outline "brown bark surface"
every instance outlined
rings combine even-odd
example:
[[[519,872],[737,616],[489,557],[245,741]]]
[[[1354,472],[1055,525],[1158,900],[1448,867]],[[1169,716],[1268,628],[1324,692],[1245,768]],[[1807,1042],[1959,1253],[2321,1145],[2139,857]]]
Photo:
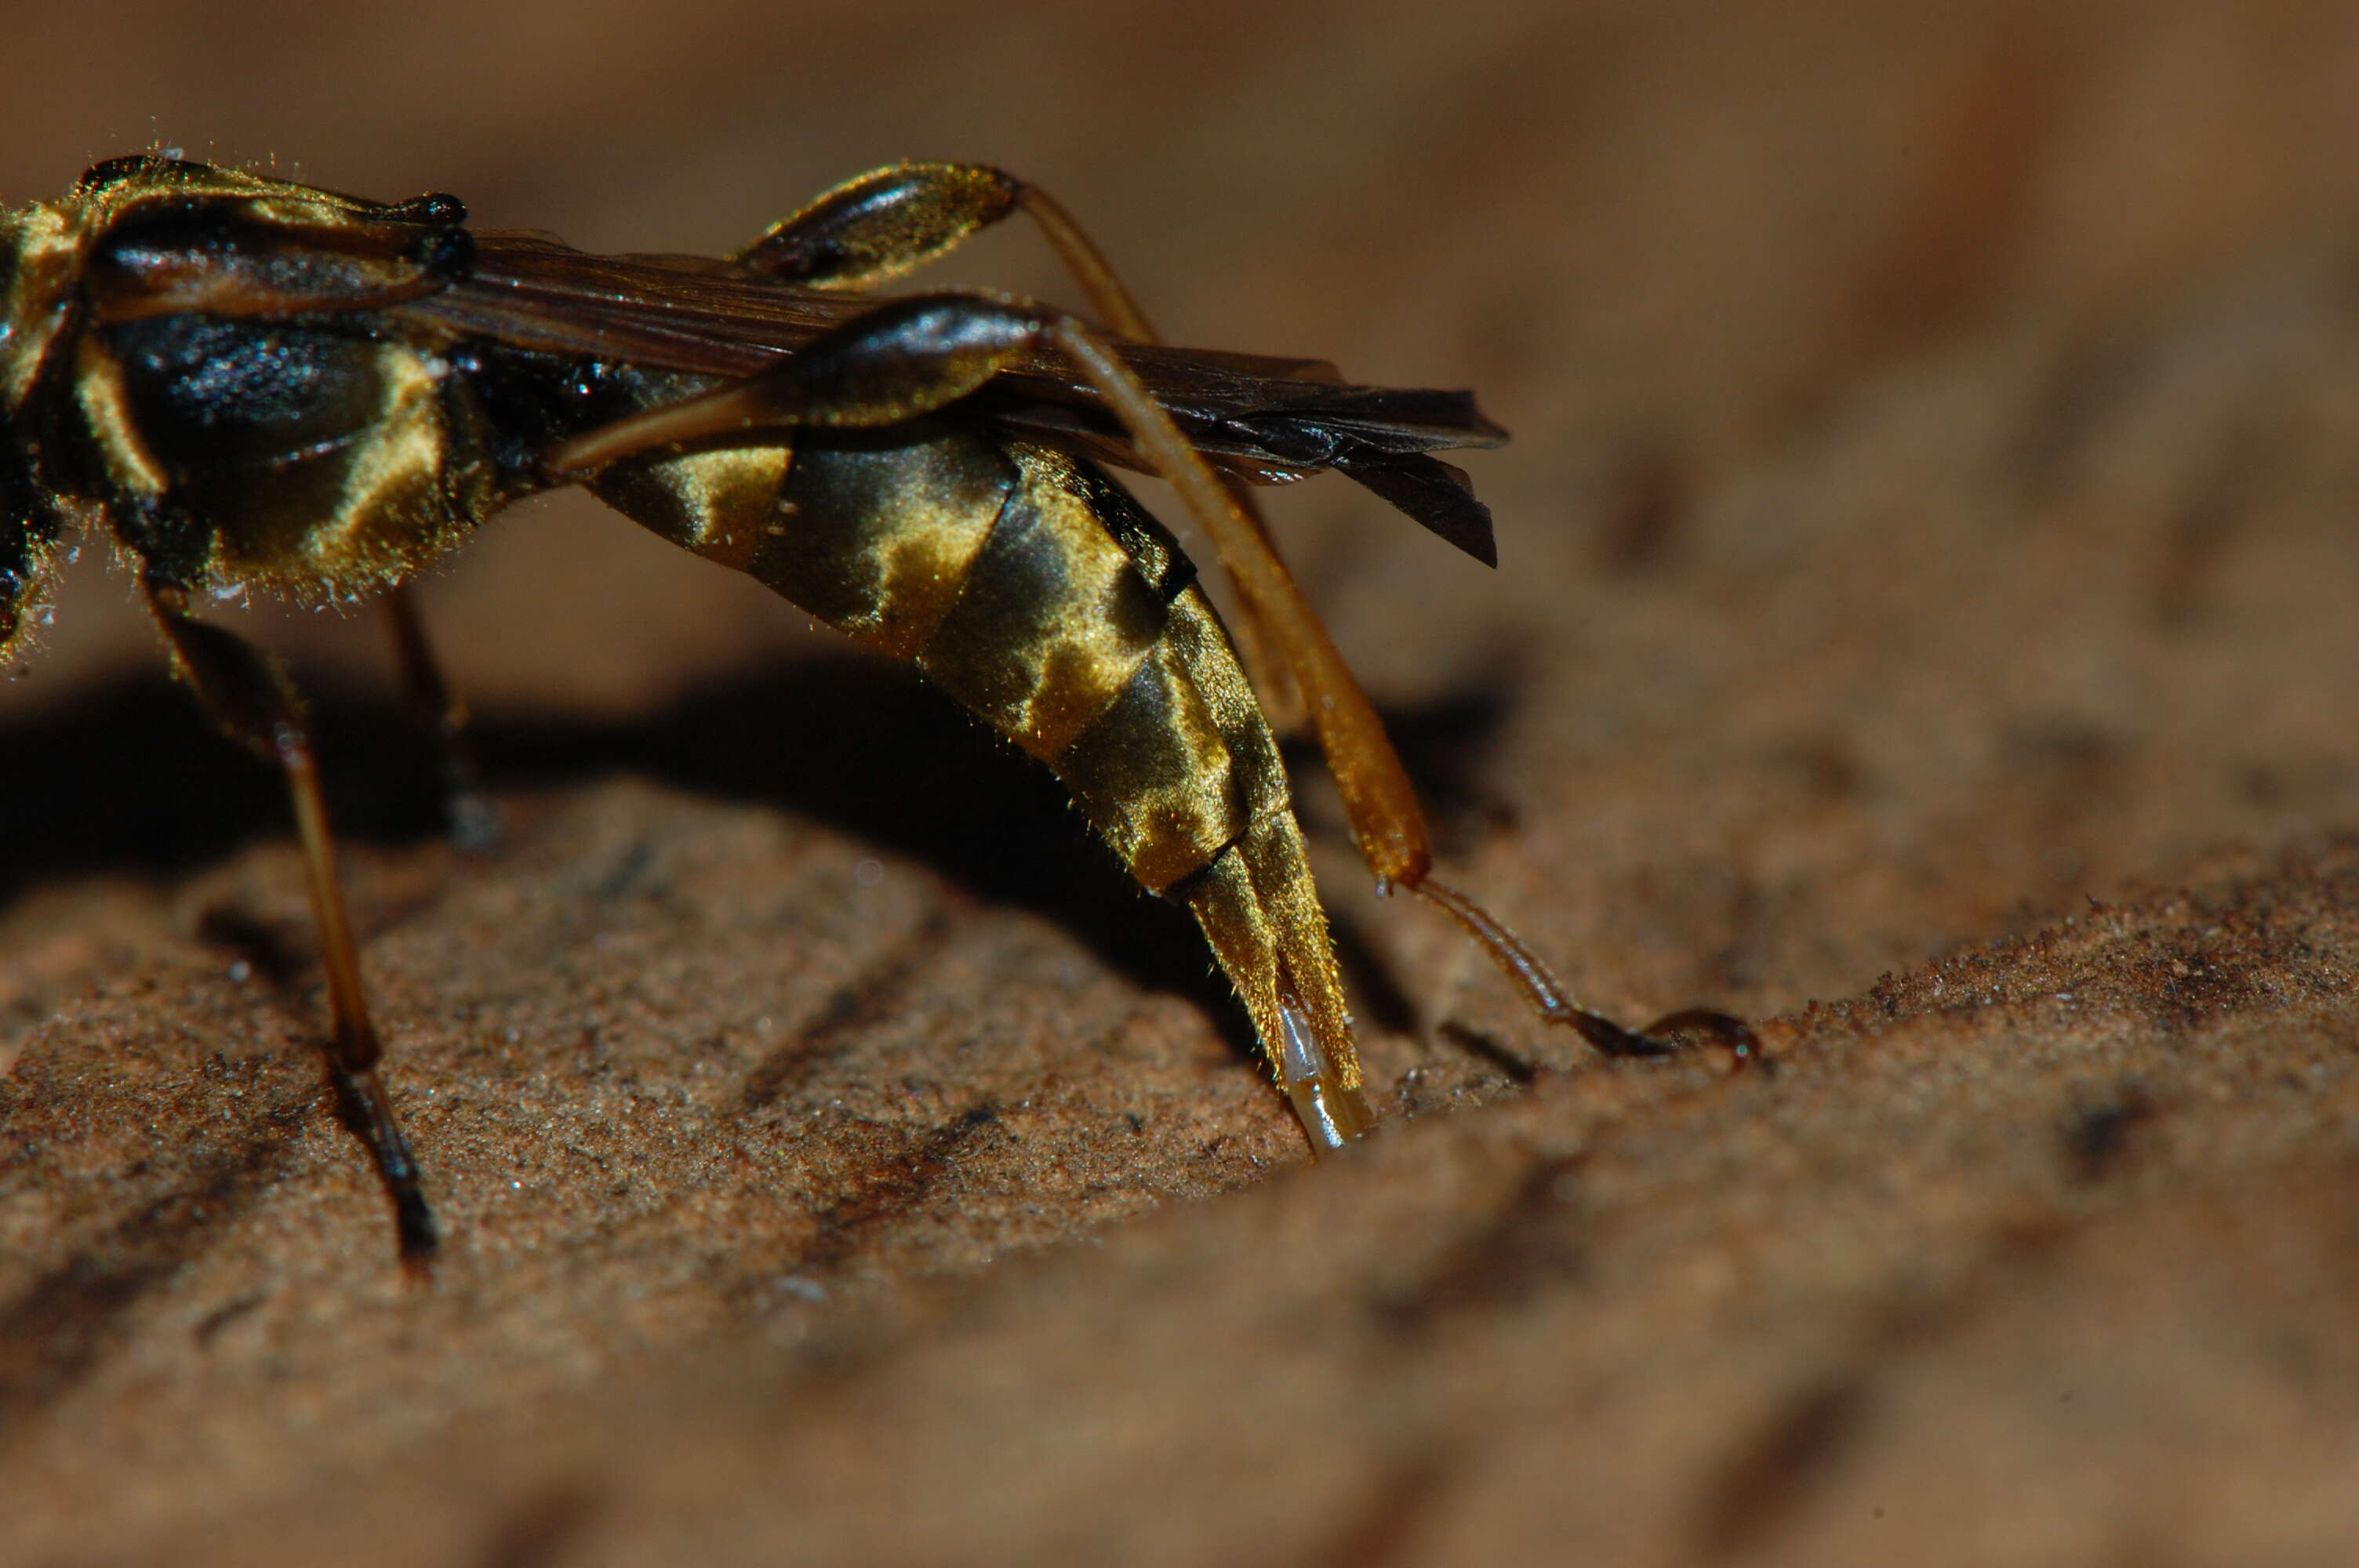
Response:
[[[386,1206],[321,1081],[315,951],[277,787],[190,715],[92,548],[0,723],[0,1562],[2341,1563],[2359,1530],[2359,12],[2288,4],[1892,6],[886,5],[429,6],[351,23],[157,8],[16,22],[0,196],[21,200],[148,138],[380,196],[452,189],[485,221],[610,248],[723,250],[837,178],[900,155],[988,158],[1049,185],[1093,229],[1178,341],[1332,356],[1363,380],[1476,386],[1516,444],[1469,462],[1498,514],[1502,571],[1485,574],[1339,480],[1279,498],[1280,537],[1430,792],[1449,871],[1618,1016],[1710,1001],[1761,1020],[1776,1069],[1603,1061],[1544,1028],[1440,921],[1370,897],[1323,781],[1304,800],[1386,1129],[1364,1151],[1315,1166],[1187,920],[1134,892],[1042,775],[897,669],[855,659],[770,597],[569,498],[505,518],[426,595],[449,665],[475,699],[507,838],[471,858],[432,837],[429,753],[401,727],[375,623],[268,608],[245,616],[321,696],[332,789],[392,1082],[450,1238],[430,1290],[396,1269]],[[1038,245],[993,235],[950,276],[1053,292]]]

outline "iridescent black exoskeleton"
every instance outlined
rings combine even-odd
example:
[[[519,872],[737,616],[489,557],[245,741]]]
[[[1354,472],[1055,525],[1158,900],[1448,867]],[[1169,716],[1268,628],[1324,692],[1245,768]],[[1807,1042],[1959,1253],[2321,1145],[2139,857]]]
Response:
[[[918,668],[1056,773],[1139,883],[1194,912],[1316,1145],[1340,1146],[1368,1125],[1353,1035],[1264,701],[1300,705],[1330,758],[1363,852],[1380,881],[1426,894],[1487,947],[1540,1011],[1614,1052],[1670,1048],[1578,1008],[1524,947],[1468,900],[1432,881],[1418,802],[1372,709],[1266,540],[1245,488],[1336,468],[1478,557],[1491,560],[1489,516],[1433,449],[1503,440],[1463,394],[1350,386],[1324,363],[1163,348],[1103,259],[1052,200],[994,168],[901,164],[841,186],[729,259],[586,255],[541,236],[471,231],[450,196],[382,204],[201,163],[137,156],[99,165],[68,196],[0,216],[0,662],[14,654],[70,532],[98,530],[133,564],[176,666],[225,730],[284,768],[304,847],[333,1019],[327,1060],[395,1201],[406,1260],[430,1256],[435,1228],[383,1083],[300,701],[277,662],[189,610],[207,591],[251,587],[319,600],[388,596],[414,695],[452,715],[402,584],[512,500],[574,481],[683,547],[748,573],[818,617]],[[877,297],[869,291],[1018,211],[1030,213],[1076,276],[1097,321],[1000,295]],[[1161,473],[1207,533],[1239,589],[1238,628],[1263,698],[1169,534],[1103,471],[1106,464]],[[1735,1021],[1681,1015],[1746,1049]]]

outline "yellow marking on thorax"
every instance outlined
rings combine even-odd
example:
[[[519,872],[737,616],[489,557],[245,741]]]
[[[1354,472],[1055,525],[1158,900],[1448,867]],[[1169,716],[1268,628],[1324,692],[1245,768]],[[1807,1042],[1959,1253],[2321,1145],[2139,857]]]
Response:
[[[37,203],[9,221],[17,226],[20,239],[5,305],[4,331],[0,342],[0,406],[14,411],[29,394],[53,341],[65,321],[75,295],[75,281],[81,270],[82,231],[59,208]]]
[[[103,452],[111,480],[118,488],[148,500],[160,496],[169,488],[169,479],[141,437],[131,408],[120,362],[95,336],[83,336],[77,347],[76,396],[92,437]]]
[[[300,565],[284,574],[294,579],[319,578],[339,591],[359,591],[396,581],[459,543],[461,522],[443,503],[441,479],[450,453],[450,438],[439,395],[439,378],[430,355],[388,343],[377,354],[384,393],[378,414],[353,449],[342,494],[333,514],[307,535]]]

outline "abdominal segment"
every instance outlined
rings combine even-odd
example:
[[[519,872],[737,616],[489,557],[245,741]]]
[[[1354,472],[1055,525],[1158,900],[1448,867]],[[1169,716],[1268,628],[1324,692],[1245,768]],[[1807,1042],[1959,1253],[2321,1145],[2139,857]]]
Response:
[[[1287,1013],[1309,1020],[1327,1083],[1348,1094],[1361,1078],[1323,913],[1312,884],[1277,745],[1227,638],[1176,545],[1132,499],[1088,466],[1049,449],[1003,440],[968,425],[943,421],[856,437],[832,433],[799,444],[766,519],[682,516],[690,459],[653,465],[601,493],[669,537],[738,566],[808,611],[880,650],[914,662],[928,677],[1058,773],[1097,830],[1143,887],[1187,903],[1247,1007],[1271,1066],[1286,1078]],[[668,507],[634,504],[679,466]],[[721,538],[754,542],[721,551]]]

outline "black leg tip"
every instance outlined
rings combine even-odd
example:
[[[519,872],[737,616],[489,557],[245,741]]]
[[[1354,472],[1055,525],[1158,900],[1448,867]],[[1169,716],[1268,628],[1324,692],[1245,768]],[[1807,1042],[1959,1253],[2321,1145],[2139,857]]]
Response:
[[[394,1195],[400,1260],[406,1271],[419,1279],[429,1279],[439,1250],[440,1238],[439,1226],[423,1195],[412,1189]]]
[[[1609,1056],[1660,1058],[1707,1045],[1718,1045],[1727,1050],[1735,1066],[1756,1065],[1766,1073],[1776,1065],[1764,1051],[1756,1033],[1745,1020],[1710,1009],[1688,1009],[1665,1015],[1641,1031],[1632,1031],[1599,1014],[1579,1011],[1559,1020],[1576,1029],[1593,1048]]]
[[[1715,1010],[1688,1009],[1668,1014],[1649,1025],[1645,1033],[1678,1051],[1715,1044],[1728,1050],[1734,1067],[1755,1066],[1764,1073],[1774,1072],[1776,1064],[1767,1054],[1756,1033],[1745,1020]]]
[[[487,854],[498,848],[503,837],[499,814],[488,797],[473,790],[452,795],[447,803],[447,835],[452,845],[463,853],[476,855]]]

